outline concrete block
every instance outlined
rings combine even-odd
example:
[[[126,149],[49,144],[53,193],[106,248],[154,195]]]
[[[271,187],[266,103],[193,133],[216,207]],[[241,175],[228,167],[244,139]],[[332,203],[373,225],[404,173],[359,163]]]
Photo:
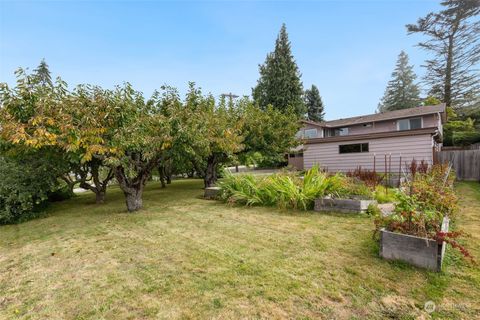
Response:
[[[220,187],[206,187],[204,191],[204,198],[207,199],[215,199],[219,196],[221,189]]]

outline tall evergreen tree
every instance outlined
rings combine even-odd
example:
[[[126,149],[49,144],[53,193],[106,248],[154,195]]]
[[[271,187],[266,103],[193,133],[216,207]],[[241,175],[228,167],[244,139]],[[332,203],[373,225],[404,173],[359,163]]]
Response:
[[[418,86],[415,82],[416,76],[413,70],[413,66],[409,64],[408,55],[402,50],[398,57],[395,69],[392,73],[392,79],[389,81],[383,97],[378,108],[380,112],[390,111],[415,107],[420,105],[421,101],[419,97],[419,93],[420,91]]]
[[[307,89],[305,92],[305,103],[307,110],[308,120],[315,121],[324,121],[324,107],[323,102],[318,89],[315,85],[311,85],[311,89]]]
[[[53,81],[52,83],[51,75],[49,69],[49,67],[46,62],[43,58],[39,65],[34,71],[35,75],[40,83],[40,84],[45,85],[53,86]]]
[[[254,99],[264,110],[270,103],[274,108],[285,111],[292,106],[298,116],[304,116],[306,112],[303,97],[303,86],[300,73],[291,51],[291,44],[288,38],[285,24],[283,24],[277,38],[274,51],[268,54],[264,64],[259,66],[260,77],[255,88],[253,88],[252,93]]]
[[[417,23],[406,25],[409,33],[421,33],[429,38],[417,45],[432,54],[431,58],[427,60],[424,66],[427,70],[424,80],[430,90],[429,94],[434,96],[445,102],[448,107],[460,107],[474,104],[479,100],[480,92],[480,77],[478,72],[480,59],[480,22],[478,18],[480,11],[480,2],[476,0],[449,0],[441,2],[445,9],[437,13],[429,13],[425,17],[418,19]]]

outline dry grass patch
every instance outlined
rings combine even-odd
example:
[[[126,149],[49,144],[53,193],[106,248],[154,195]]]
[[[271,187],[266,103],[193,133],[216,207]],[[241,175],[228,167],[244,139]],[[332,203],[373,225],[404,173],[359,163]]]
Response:
[[[474,266],[467,265],[450,249],[444,274],[436,274],[397,263],[389,263],[378,258],[378,245],[372,238],[373,223],[368,216],[290,212],[269,208],[228,207],[218,202],[201,200],[201,182],[193,180],[176,181],[166,189],[161,189],[156,183],[149,186],[145,194],[145,210],[129,215],[124,210],[123,194],[113,187],[105,205],[93,205],[94,198],[88,194],[51,206],[45,218],[18,225],[0,227],[0,319],[97,319],[298,318],[377,319],[430,317],[423,310],[424,301],[432,300],[438,304],[435,318],[472,318],[479,313],[475,302],[480,300],[479,270]],[[458,226],[469,232],[470,249],[479,258],[480,188],[473,184],[461,184],[462,206]]]

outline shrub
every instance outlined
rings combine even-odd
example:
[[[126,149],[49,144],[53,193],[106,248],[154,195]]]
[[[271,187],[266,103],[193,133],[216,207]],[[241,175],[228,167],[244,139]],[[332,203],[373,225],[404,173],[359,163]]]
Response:
[[[375,219],[376,232],[383,228],[389,231],[394,232],[433,239],[440,243],[444,241],[453,247],[459,249],[465,257],[473,259],[469,252],[457,242],[456,237],[457,239],[462,232],[442,232],[441,227],[442,221],[445,216],[451,217],[456,210],[458,199],[454,191],[453,186],[454,175],[450,171],[447,166],[441,165],[434,165],[424,173],[420,170],[416,170],[412,176],[414,180],[408,182],[403,192],[399,191],[396,195],[397,201],[394,213],[387,216],[377,215]]]
[[[374,170],[372,170],[364,169],[360,166],[355,169],[355,170],[347,172],[347,176],[349,177],[356,178],[364,182],[367,186],[371,188],[375,188],[377,185],[381,183],[384,178],[384,175],[380,175]]]
[[[340,181],[340,186],[338,187],[336,195],[343,198],[353,198],[372,199],[373,195],[371,190],[366,184],[354,178],[344,177]]]
[[[20,222],[39,216],[41,210],[47,203],[49,193],[57,184],[55,176],[52,176],[51,171],[40,161],[33,159],[21,163],[1,157],[0,158],[0,224],[4,224]]]
[[[379,203],[387,203],[394,202],[398,199],[396,197],[396,193],[394,190],[386,188],[381,186],[377,186],[377,187],[373,193],[374,195],[374,199]]]
[[[419,163],[414,159],[413,158],[410,164],[406,164],[406,166],[412,178],[413,179],[414,179],[417,173],[424,174],[425,174],[429,171],[428,170],[429,167],[427,162],[423,160]]]
[[[228,202],[233,203],[239,203],[247,205],[253,205],[276,206],[282,208],[289,208],[305,210],[312,209],[314,204],[314,199],[327,195],[337,196],[340,193],[346,192],[347,188],[346,178],[340,175],[329,176],[317,167],[313,167],[305,172],[303,179],[295,173],[289,172],[282,172],[265,177],[261,177],[250,175],[229,175],[219,184],[222,188],[222,198]]]
[[[367,208],[366,213],[367,215],[377,217],[377,216],[381,216],[382,213],[378,205],[371,203]]]
[[[431,210],[436,211],[444,215],[453,216],[457,209],[458,198],[454,190],[455,173],[449,169],[448,165],[440,164],[436,164],[428,169],[427,173],[419,173],[410,181],[405,185],[405,189],[412,195],[415,196],[416,201],[419,203],[421,210]]]
[[[48,193],[48,201],[53,202],[63,201],[71,198],[75,195],[74,194],[72,190],[65,182],[61,181],[58,187],[53,190],[53,191]]]

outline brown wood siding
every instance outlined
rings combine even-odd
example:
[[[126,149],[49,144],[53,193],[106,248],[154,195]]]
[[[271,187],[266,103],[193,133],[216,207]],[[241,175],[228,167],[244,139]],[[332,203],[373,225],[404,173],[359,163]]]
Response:
[[[303,156],[296,155],[296,157],[290,157],[289,155],[288,161],[288,165],[297,170],[303,170],[304,168],[304,160]]]
[[[325,143],[308,144],[304,146],[304,168],[307,169],[317,164],[329,171],[347,171],[352,170],[360,166],[367,169],[373,169],[374,163],[374,153],[376,156],[376,170],[383,173],[385,166],[385,154],[391,154],[391,170],[396,174],[399,170],[399,166],[400,154],[402,157],[402,167],[405,167],[405,162],[410,163],[414,158],[418,161],[424,160],[431,164],[433,160],[432,148],[433,146],[433,140],[431,134],[420,134],[416,135],[393,137],[388,137],[373,139],[367,139],[351,141],[336,141]],[[348,144],[353,143],[369,143],[369,152],[339,154],[339,145]]]

